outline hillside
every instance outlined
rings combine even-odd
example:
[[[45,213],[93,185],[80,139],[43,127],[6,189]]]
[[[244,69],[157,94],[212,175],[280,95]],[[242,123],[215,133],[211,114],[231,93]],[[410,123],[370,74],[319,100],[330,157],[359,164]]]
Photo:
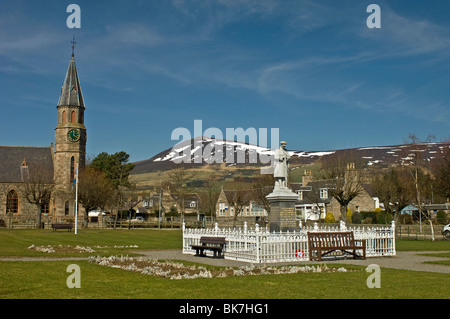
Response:
[[[270,165],[269,156],[273,155],[273,151],[267,148],[244,143],[222,140],[217,140],[203,137],[200,141],[196,141],[193,139],[180,144],[175,147],[165,150],[147,160],[135,162],[135,167],[132,174],[140,174],[168,170],[176,167],[176,161],[183,162],[186,167],[191,168],[196,168],[208,165],[245,166],[261,167]],[[420,150],[423,154],[423,159],[431,161],[439,155],[445,147],[450,147],[450,143],[421,143],[413,145],[408,144],[389,146],[383,146],[365,147],[350,149],[361,158],[366,160],[368,165],[381,165],[386,166],[392,164],[399,164],[409,161],[412,157],[411,153],[415,150]],[[341,149],[343,150],[323,151],[310,151],[288,150],[291,156],[290,164],[294,166],[308,165],[316,163],[320,158],[336,153],[349,151],[349,149]],[[222,159],[223,164],[217,164],[218,157]],[[189,155],[189,146],[191,150]]]

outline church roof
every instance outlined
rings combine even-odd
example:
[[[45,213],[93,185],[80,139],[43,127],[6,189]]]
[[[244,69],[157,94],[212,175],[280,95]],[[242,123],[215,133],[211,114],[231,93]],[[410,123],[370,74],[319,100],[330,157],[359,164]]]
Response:
[[[72,55],[68,68],[64,82],[62,88],[60,97],[58,102],[58,106],[75,106],[84,107],[84,102],[80,85],[76,66],[74,56]]]
[[[47,170],[53,177],[53,166],[52,147],[31,147],[9,146],[0,146],[0,183],[18,183],[22,182],[22,174],[21,167],[25,162],[31,171],[35,167]]]

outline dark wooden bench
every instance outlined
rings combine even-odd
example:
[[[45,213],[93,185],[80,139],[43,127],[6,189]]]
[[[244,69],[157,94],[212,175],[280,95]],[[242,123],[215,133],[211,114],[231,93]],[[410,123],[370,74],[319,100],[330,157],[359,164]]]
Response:
[[[73,227],[72,223],[53,223],[52,225],[53,231],[56,231],[58,229],[68,229],[69,233],[71,231]]]
[[[209,250],[213,251],[214,255],[214,257],[218,257],[216,258],[222,257],[222,253],[224,248],[225,242],[225,237],[208,237],[204,236],[200,238],[200,245],[191,245],[192,249],[196,249],[196,256],[201,256],[205,257],[204,251]]]
[[[321,261],[322,257],[334,251],[340,250],[340,251],[348,253],[352,255],[354,259],[359,258],[366,259],[366,244],[365,240],[355,240],[353,232],[307,232],[308,238],[309,258],[311,261],[315,259]],[[355,250],[362,250],[362,255],[358,255]],[[317,252],[317,255],[313,254],[313,252]]]

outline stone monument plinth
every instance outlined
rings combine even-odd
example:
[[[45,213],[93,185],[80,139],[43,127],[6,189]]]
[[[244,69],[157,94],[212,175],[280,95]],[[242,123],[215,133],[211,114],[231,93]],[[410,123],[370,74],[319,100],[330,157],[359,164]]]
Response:
[[[270,210],[268,218],[269,222],[269,229],[271,232],[276,231],[276,232],[283,231],[281,232],[298,230],[298,226],[296,221],[295,204],[296,200],[298,199],[298,195],[294,193],[289,189],[287,189],[280,191],[276,191],[266,196],[270,204]]]
[[[270,204],[269,221],[269,231],[292,231],[298,229],[296,221],[295,203],[299,196],[293,192],[288,186],[288,165],[290,157],[289,153],[286,150],[286,142],[282,141],[279,149],[274,152],[275,167],[274,172],[275,184],[273,192],[266,196]]]

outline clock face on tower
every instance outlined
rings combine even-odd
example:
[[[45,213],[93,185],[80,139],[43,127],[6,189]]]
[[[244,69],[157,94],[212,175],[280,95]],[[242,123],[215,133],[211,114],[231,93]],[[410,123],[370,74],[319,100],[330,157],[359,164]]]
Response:
[[[67,136],[68,140],[72,142],[76,142],[79,141],[80,137],[80,133],[79,131],[75,129],[72,129],[68,131]]]

